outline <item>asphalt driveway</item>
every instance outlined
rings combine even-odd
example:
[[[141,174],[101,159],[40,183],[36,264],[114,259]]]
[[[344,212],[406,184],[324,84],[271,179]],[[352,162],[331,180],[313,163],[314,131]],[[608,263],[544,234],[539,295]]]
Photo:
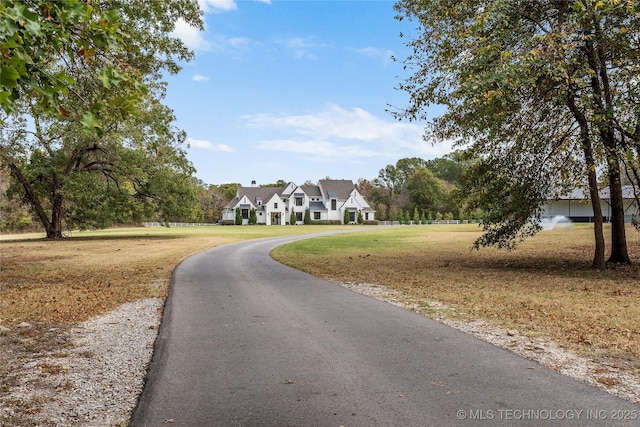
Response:
[[[639,407],[423,316],[359,294],[275,262],[268,254],[277,246],[309,235],[244,242],[210,249],[189,258],[176,267],[145,389],[132,419],[132,426],[372,426],[581,425],[640,425]]]

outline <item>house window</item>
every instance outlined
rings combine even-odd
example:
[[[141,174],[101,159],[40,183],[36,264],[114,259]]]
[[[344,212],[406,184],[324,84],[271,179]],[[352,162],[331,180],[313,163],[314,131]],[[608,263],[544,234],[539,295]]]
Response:
[[[296,221],[299,222],[303,221],[303,213],[301,212],[296,212]]]
[[[278,203],[276,202],[274,202],[274,209],[277,209],[278,207]]]
[[[249,209],[242,209],[242,218],[245,219],[249,219]]]
[[[319,212],[314,212],[314,220],[320,220],[321,218],[321,213]]]
[[[365,220],[369,220],[369,213],[365,213]]]
[[[354,211],[350,211],[349,214],[350,222],[355,222],[356,220],[356,212]]]
[[[337,203],[336,199],[332,199],[331,202],[331,210],[336,210],[337,208]]]
[[[303,206],[303,198],[301,197],[296,197],[295,200],[295,205],[298,206]]]

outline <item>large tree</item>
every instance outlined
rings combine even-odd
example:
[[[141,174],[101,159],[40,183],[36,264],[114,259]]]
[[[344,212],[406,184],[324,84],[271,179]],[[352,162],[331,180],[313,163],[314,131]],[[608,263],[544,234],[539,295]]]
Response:
[[[570,186],[578,184],[588,189],[593,201],[595,216],[599,211],[598,186],[604,182],[610,188],[612,212],[612,246],[609,262],[628,262],[620,175],[621,163],[637,165],[640,130],[640,100],[637,77],[640,73],[640,18],[637,1],[601,0],[457,0],[401,0],[395,6],[400,18],[416,19],[419,25],[417,38],[408,42],[414,53],[405,60],[405,65],[416,72],[399,87],[411,94],[410,106],[397,114],[401,117],[432,120],[424,136],[435,139],[448,138],[468,147],[480,163],[473,171],[471,191],[477,203],[494,210],[485,223],[486,235],[477,243],[510,245],[515,239],[532,234],[538,229],[529,220],[540,216],[543,202]],[[596,223],[594,265],[600,268],[604,265],[604,242],[601,224]],[[446,114],[435,119],[425,116],[430,103],[448,106]],[[597,176],[598,169],[605,171],[602,177]]]
[[[443,199],[443,190],[441,182],[427,167],[421,167],[414,171],[408,180],[406,187],[413,208],[419,212],[433,212],[437,211],[438,205]]]
[[[116,221],[154,217],[164,221],[194,214],[196,182],[191,178],[193,170],[184,153],[185,134],[173,127],[173,113],[158,101],[164,97],[163,72],[176,73],[179,69],[178,62],[191,59],[192,53],[171,34],[178,18],[202,28],[201,14],[196,2],[191,0],[136,2],[112,0],[94,1],[58,1],[29,0],[0,2],[0,64],[3,68],[0,83],[1,130],[0,151],[3,167],[7,168],[51,238],[61,238],[64,227],[90,227],[107,225]]]

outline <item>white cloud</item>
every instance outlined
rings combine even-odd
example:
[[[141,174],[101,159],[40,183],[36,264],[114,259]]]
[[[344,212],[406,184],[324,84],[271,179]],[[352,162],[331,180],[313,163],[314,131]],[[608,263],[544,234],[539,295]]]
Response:
[[[282,139],[278,140],[266,140],[258,142],[257,147],[264,150],[279,151],[325,157],[338,157],[342,159],[348,158],[350,159],[368,157],[375,157],[381,155],[377,152],[357,145],[343,145],[332,142],[319,140],[311,140]]]
[[[316,59],[315,51],[326,47],[327,45],[315,42],[310,38],[295,37],[297,38],[292,38],[278,41],[279,44],[283,45],[291,51],[292,51],[295,58],[302,59]]]
[[[237,2],[236,0],[198,0],[199,5],[201,9],[204,13],[214,13],[220,11],[224,12],[236,10],[238,9]],[[266,4],[271,4],[271,0],[256,0]]]
[[[193,139],[195,138],[188,137],[186,141],[189,145],[191,147],[204,149],[212,151],[221,152],[235,152],[235,149],[225,144],[216,144],[211,142],[207,140]]]
[[[394,55],[394,51],[371,47],[364,47],[366,48],[356,49],[355,52],[361,55],[372,58],[381,60],[385,63],[390,63]]]
[[[179,19],[176,23],[174,31],[172,32],[172,36],[176,37],[182,40],[187,47],[194,50],[210,50],[211,46],[209,42],[203,38],[203,33],[199,29],[191,26],[181,19]]]
[[[218,11],[222,11],[224,12],[228,11],[237,10],[237,3],[233,0],[198,0],[201,10],[205,13],[210,13]]]
[[[394,156],[398,158],[416,156],[438,157],[451,152],[451,143],[430,144],[422,139],[424,128],[421,124],[399,122],[391,118],[378,117],[361,108],[345,109],[335,104],[330,104],[324,110],[310,114],[298,115],[283,115],[263,114],[245,117],[250,128],[278,130],[283,137],[260,141],[257,146],[262,149],[313,155],[360,158]]]
[[[196,74],[192,77],[192,81],[193,80],[197,82],[208,81],[209,79],[209,77],[198,74]]]

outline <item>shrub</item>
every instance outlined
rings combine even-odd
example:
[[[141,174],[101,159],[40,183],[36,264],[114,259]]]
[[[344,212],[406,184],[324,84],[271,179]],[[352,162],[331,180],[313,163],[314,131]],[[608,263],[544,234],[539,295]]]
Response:
[[[337,220],[315,220],[311,221],[312,226],[313,225],[341,225],[342,223],[341,221]]]

